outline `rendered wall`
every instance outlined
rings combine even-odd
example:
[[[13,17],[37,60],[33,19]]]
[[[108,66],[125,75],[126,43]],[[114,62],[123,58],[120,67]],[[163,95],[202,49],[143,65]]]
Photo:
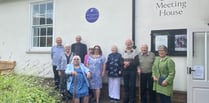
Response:
[[[63,38],[64,43],[73,43],[75,36],[79,34],[83,37],[83,41],[89,46],[97,44],[101,45],[105,56],[110,52],[111,45],[116,44],[119,48],[121,52],[124,47],[124,42],[126,38],[131,38],[132,29],[131,22],[132,10],[131,4],[131,0],[69,0],[54,0],[55,6],[55,19],[54,28],[55,37],[58,36],[64,37]],[[47,52],[39,52],[35,53],[31,52],[28,52],[30,27],[30,1],[26,0],[14,0],[10,1],[4,0],[0,0],[0,54],[1,60],[17,60],[16,72],[51,77],[53,76],[49,51]],[[136,0],[136,46],[139,51],[139,46],[143,43],[150,45],[150,34],[151,30],[173,29],[184,28],[190,29],[191,28],[206,28],[209,21],[209,11],[208,13],[209,5],[208,7],[209,1],[207,0],[191,0],[193,1],[183,0]],[[174,90],[186,91],[187,86],[186,85],[187,74],[186,73],[186,57],[172,57],[176,64],[176,76],[174,82]],[[92,7],[98,8],[100,14],[98,20],[94,23],[90,23],[85,20],[85,14],[87,10]],[[170,4],[179,2],[186,2],[186,6],[174,6],[175,4]],[[170,11],[174,11],[174,15],[164,15],[162,12],[166,10],[166,12]]]

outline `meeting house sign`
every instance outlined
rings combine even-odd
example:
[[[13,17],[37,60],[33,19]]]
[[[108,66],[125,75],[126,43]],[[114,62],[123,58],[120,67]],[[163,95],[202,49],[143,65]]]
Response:
[[[185,9],[187,6],[187,2],[182,0],[183,1],[179,0],[159,0],[157,1],[155,6],[158,12],[159,16],[176,16],[181,15],[183,14]]]

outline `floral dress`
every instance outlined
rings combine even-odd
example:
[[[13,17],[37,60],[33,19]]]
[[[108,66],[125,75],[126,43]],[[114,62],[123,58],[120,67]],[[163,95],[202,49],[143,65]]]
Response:
[[[74,97],[76,98],[80,98],[88,95],[88,87],[86,81],[85,83],[85,78],[83,74],[82,75],[82,70],[79,68],[77,68],[73,69],[77,72],[76,79],[76,92]],[[72,83],[70,89],[70,94],[71,92],[74,96],[74,90],[75,76],[74,76],[72,80]]]
[[[102,88],[102,65],[106,64],[105,63],[105,57],[101,56],[100,56],[96,58],[92,57],[94,56],[89,56],[88,61],[89,69],[91,73],[90,84],[90,89],[98,89]]]

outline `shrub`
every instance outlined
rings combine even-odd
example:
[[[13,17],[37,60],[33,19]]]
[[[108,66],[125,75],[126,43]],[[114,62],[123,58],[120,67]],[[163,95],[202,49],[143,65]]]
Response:
[[[49,83],[45,82],[43,78],[33,77],[33,76],[15,75],[0,75],[0,101],[2,101],[4,103],[55,103],[59,102],[59,99],[58,94],[53,88],[49,86]]]

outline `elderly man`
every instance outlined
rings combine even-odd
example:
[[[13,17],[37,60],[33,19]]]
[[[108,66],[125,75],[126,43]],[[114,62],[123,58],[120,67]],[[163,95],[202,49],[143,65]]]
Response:
[[[141,52],[139,54],[140,66],[138,66],[138,70],[137,71],[140,78],[140,84],[141,90],[140,88],[141,94],[141,103],[148,103],[148,102],[147,98],[149,97],[149,103],[155,103],[155,92],[153,90],[153,85],[152,70],[152,66],[155,59],[155,57],[154,53],[153,53],[149,51],[148,50],[148,46],[146,44],[142,44],[140,50],[141,48]],[[147,89],[148,87],[149,96],[147,97]]]
[[[64,46],[62,44],[62,38],[61,37],[57,37],[56,40],[56,44],[58,45],[56,45],[51,48],[51,54],[52,64],[53,68],[54,76],[55,89],[58,89],[59,87],[59,83],[60,79],[58,73],[58,71],[56,70],[58,63],[58,59],[60,56],[60,54],[64,53]]]
[[[123,103],[136,103],[136,81],[137,71],[137,67],[139,64],[139,58],[135,49],[133,49],[133,45],[132,40],[128,39],[127,39],[125,43],[126,47],[126,50],[125,48],[123,55],[122,53],[123,60],[124,58],[123,75],[124,83],[125,95]]]
[[[80,56],[82,64],[83,62],[84,64],[84,58],[87,53],[87,48],[86,44],[81,43],[82,38],[81,37],[80,35],[77,35],[75,39],[76,41],[76,43],[72,44],[71,49],[71,51],[75,53],[75,54]]]

